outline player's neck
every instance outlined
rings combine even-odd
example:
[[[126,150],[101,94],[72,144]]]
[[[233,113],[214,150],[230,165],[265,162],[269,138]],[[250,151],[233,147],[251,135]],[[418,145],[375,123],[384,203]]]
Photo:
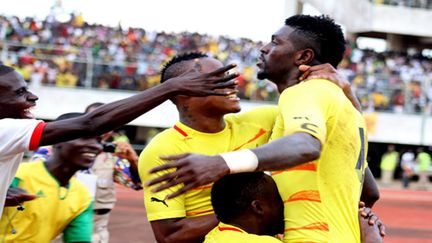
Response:
[[[216,116],[210,117],[203,114],[195,115],[184,114],[180,114],[180,122],[191,128],[200,132],[207,133],[216,133],[222,131],[225,127],[225,122],[223,118],[223,116]]]
[[[69,163],[62,163],[54,156],[50,157],[45,163],[45,165],[50,174],[54,176],[56,180],[60,183],[61,186],[65,186],[69,184],[69,181],[71,178],[77,171],[76,169],[66,165]]]
[[[253,219],[249,218],[244,218],[239,217],[231,222],[229,224],[237,227],[245,231],[250,234],[252,234],[261,235],[262,233],[259,226],[258,225]]]
[[[280,79],[272,80],[276,85],[277,83],[278,90],[281,94],[286,88],[288,88],[298,83],[299,83],[298,77],[299,78],[301,74],[300,73],[298,70],[295,69],[290,72],[288,72],[284,75],[279,78]]]

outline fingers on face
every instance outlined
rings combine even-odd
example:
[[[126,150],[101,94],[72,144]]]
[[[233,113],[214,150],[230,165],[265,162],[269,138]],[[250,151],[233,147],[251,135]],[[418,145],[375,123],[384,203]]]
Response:
[[[208,74],[208,75],[213,76],[222,74],[232,69],[238,65],[234,64],[229,64],[229,65],[222,67],[216,70],[209,73]]]

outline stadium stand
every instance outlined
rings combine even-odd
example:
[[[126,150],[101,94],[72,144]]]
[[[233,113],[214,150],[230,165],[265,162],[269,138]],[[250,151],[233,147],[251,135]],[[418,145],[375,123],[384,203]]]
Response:
[[[212,54],[226,63],[237,63],[242,74],[240,78],[240,97],[244,99],[274,101],[278,95],[275,88],[264,81],[257,81],[255,64],[261,42],[256,42],[246,39],[232,39],[221,36],[216,37],[195,33],[180,33],[148,32],[142,29],[123,29],[85,23],[81,16],[72,16],[69,22],[61,23],[49,18],[40,21],[32,18],[0,17],[0,23],[2,27],[2,62],[15,66],[25,79],[35,86],[44,85],[62,87],[93,87],[105,89],[142,90],[153,86],[159,82],[159,70],[163,62],[177,53],[198,50]],[[411,113],[423,111],[432,96],[432,90],[429,85],[432,66],[430,58],[418,54],[410,55],[400,52],[377,53],[369,50],[358,49],[353,42],[341,67],[343,71],[354,85],[365,109],[383,111],[407,112]]]

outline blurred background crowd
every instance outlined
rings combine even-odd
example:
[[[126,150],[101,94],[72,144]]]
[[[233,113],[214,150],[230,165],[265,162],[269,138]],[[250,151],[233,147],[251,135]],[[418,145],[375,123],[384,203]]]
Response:
[[[143,90],[159,83],[159,71],[166,60],[180,52],[198,50],[211,54],[225,63],[238,63],[238,71],[242,74],[239,78],[240,97],[244,99],[270,101],[276,101],[277,91],[273,85],[256,79],[256,60],[259,55],[259,49],[262,43],[243,38],[239,39],[186,32],[178,33],[152,32],[137,28],[110,27],[99,25],[88,25],[80,14],[71,14],[70,21],[59,22],[52,15],[42,20],[37,19],[0,16],[0,42],[1,60],[7,64],[15,67],[32,86],[45,85],[63,87],[77,87],[130,90]],[[394,112],[417,113],[429,109],[428,104],[432,97],[430,82],[432,75],[432,59],[419,53],[377,52],[370,50],[363,50],[356,47],[355,42],[351,42],[348,47],[345,58],[339,68],[352,83],[364,109]]]
[[[395,6],[400,6],[416,8],[431,9],[432,9],[432,1],[430,0],[369,0],[377,4],[383,4]]]

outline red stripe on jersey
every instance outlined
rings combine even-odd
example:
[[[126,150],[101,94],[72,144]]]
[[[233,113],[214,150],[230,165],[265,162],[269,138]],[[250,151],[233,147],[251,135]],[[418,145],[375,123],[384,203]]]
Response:
[[[303,190],[305,191],[300,191],[291,195],[288,199],[283,202],[286,203],[296,201],[306,201],[321,202],[320,197],[319,191],[315,190]]]
[[[239,229],[231,227],[218,227],[219,231],[233,231],[242,233],[244,232]]]
[[[208,189],[212,188],[212,185],[203,185],[205,186],[200,186],[189,190],[199,190]]]
[[[317,171],[317,167],[315,162],[309,162],[295,167],[284,170],[272,172],[272,175],[275,175],[290,171],[311,171],[315,172]]]
[[[314,230],[325,231],[329,231],[329,227],[327,223],[323,222],[317,222],[304,226],[300,227],[296,227],[290,228],[285,229],[285,232],[291,231],[306,230]]]
[[[202,214],[209,212],[213,212],[213,209],[208,209],[210,210],[206,210],[194,212],[187,212],[186,215],[188,216],[192,216]]]
[[[40,122],[35,128],[33,131],[30,141],[29,146],[29,150],[34,150],[38,148],[39,146],[40,141],[44,128],[46,125],[46,123],[44,122]]]
[[[188,137],[188,134],[180,128],[177,126],[175,124],[173,128],[178,132],[185,137]]]
[[[239,150],[240,149],[245,145],[254,141],[263,135],[266,134],[266,130],[265,130],[261,128],[255,136],[246,142],[234,149],[233,151]]]

